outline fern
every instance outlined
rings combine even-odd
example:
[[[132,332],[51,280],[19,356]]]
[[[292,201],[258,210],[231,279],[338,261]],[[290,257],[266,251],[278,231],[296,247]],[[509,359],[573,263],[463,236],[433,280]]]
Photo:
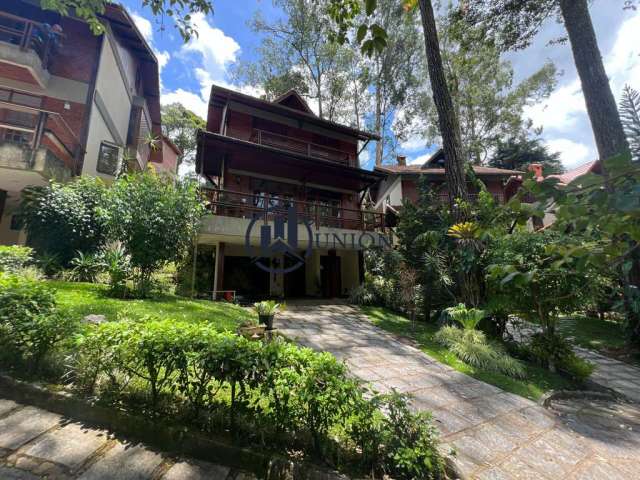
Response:
[[[624,88],[620,105],[620,116],[624,127],[625,133],[628,139],[633,159],[640,162],[640,93],[627,85]]]

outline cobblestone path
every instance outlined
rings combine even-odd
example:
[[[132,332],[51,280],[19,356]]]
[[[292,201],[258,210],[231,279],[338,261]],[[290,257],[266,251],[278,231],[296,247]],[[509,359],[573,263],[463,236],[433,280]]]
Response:
[[[347,362],[353,374],[372,384],[379,391],[395,390],[412,393],[415,409],[431,411],[440,430],[444,451],[456,450],[455,462],[464,478],[481,479],[584,480],[634,480],[639,478],[638,463],[640,456],[640,418],[605,409],[587,421],[583,415],[564,415],[545,409],[534,402],[474,379],[438,362],[420,351],[372,325],[358,309],[347,305],[325,305],[312,301],[290,304],[285,312],[277,317],[277,326],[281,332],[302,344],[318,350],[328,351]]]

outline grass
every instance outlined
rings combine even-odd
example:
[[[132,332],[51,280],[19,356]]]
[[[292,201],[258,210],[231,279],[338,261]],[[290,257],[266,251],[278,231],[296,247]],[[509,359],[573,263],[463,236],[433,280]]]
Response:
[[[85,283],[57,281],[49,281],[50,285],[58,291],[56,297],[60,312],[78,320],[90,314],[104,314],[107,320],[112,321],[122,318],[140,318],[149,316],[160,319],[213,323],[221,331],[225,330],[230,331],[235,329],[242,321],[255,316],[252,312],[235,305],[204,300],[193,300],[173,295],[166,294],[147,299],[140,300],[130,299],[125,300],[112,298],[106,295],[108,289],[105,285]]]
[[[438,329],[436,325],[416,322],[414,331],[409,319],[380,307],[366,306],[362,308],[364,312],[375,325],[389,332],[413,339],[422,351],[444,364],[448,365],[458,371],[507,391],[536,401],[549,390],[570,389],[576,386],[569,379],[534,365],[526,364],[526,378],[520,380],[498,373],[484,371],[468,365],[461,361],[445,347],[435,342],[434,335]]]

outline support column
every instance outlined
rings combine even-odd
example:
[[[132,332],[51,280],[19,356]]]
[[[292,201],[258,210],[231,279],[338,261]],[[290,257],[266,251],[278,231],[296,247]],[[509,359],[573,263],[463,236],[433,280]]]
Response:
[[[214,283],[214,293],[220,290],[224,289],[224,261],[225,243],[221,242],[216,245],[216,258],[215,262]]]

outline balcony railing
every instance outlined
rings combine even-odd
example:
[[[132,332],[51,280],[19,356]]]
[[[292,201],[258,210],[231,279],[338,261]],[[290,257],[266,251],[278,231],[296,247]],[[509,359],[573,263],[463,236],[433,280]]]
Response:
[[[352,156],[348,153],[340,150],[278,134],[258,129],[253,129],[250,140],[251,142],[284,150],[305,155],[310,157],[329,161],[345,165],[350,165]]]
[[[491,193],[496,203],[500,204],[504,204],[504,195],[501,193]],[[448,193],[438,193],[437,198],[438,196],[438,201],[445,204],[449,203],[449,198]],[[474,203],[478,201],[479,195],[477,194],[469,194],[469,200]]]
[[[269,195],[255,195],[225,190],[208,190],[207,195],[209,203],[209,210],[216,215],[240,218],[253,218],[258,217],[266,221],[273,220],[274,216],[286,214],[290,206],[294,206],[299,220],[308,222],[317,229],[321,227],[337,228],[366,231],[385,230],[385,217],[383,213],[338,207],[321,202],[311,202],[301,201]]]
[[[4,12],[0,12],[0,41],[12,44],[17,46],[22,50],[32,50],[37,54],[41,61],[42,66],[45,70],[49,67],[52,53],[61,40],[63,34],[53,31],[49,25],[27,19]]]
[[[44,139],[63,153],[67,164],[74,164],[78,157],[81,143],[75,132],[59,113],[46,110],[42,108],[43,98],[38,96],[0,87],[0,129],[7,129],[25,133],[26,141],[22,144],[28,144],[34,152],[42,145]]]

